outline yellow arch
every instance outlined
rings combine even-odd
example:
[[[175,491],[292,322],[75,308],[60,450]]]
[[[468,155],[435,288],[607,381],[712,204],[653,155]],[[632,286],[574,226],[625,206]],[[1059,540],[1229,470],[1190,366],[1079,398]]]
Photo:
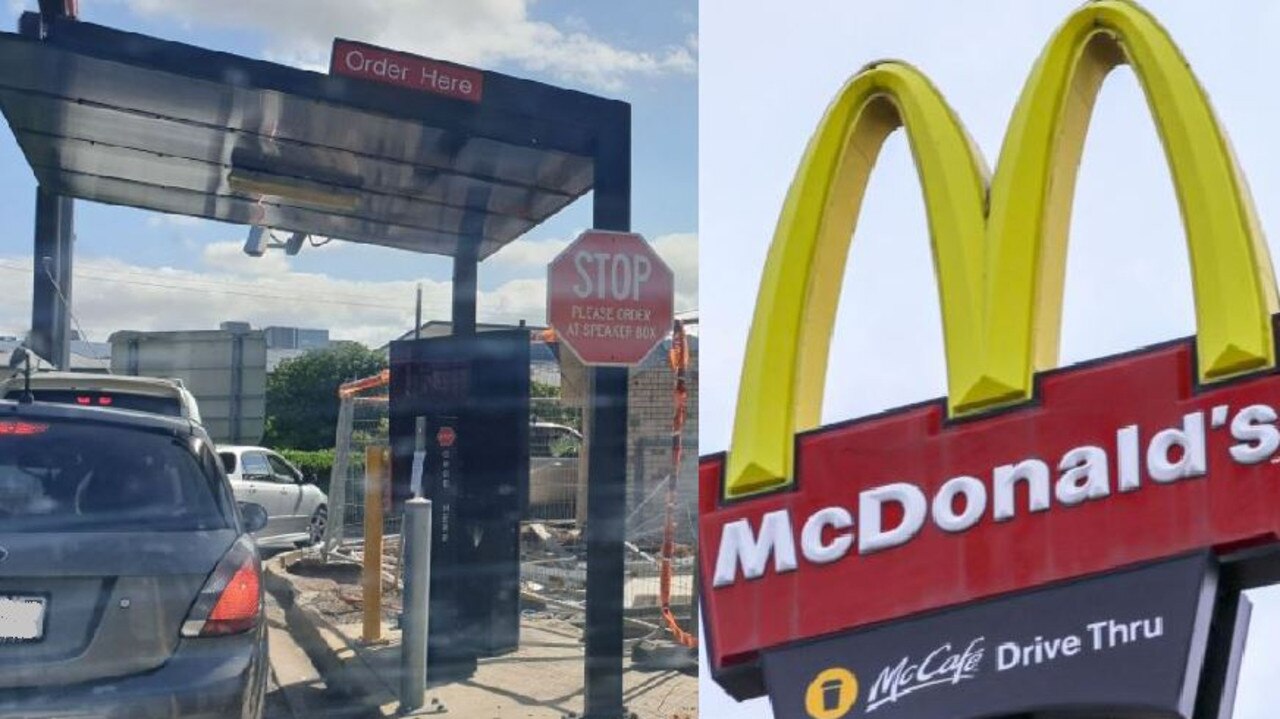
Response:
[[[1034,371],[1056,365],[1069,219],[1080,155],[1096,95],[1107,72],[1123,62],[1131,64],[1144,90],[1168,159],[1186,230],[1197,307],[1199,375],[1207,382],[1275,365],[1270,316],[1277,308],[1275,283],[1265,242],[1240,170],[1200,86],[1171,39],[1148,13],[1127,0],[1098,0],[1079,9],[1058,29],[1035,65],[1017,105],[991,187],[989,214],[981,158],[945,101],[917,70],[896,62],[869,67],[849,81],[827,111],[803,157],[781,213],[764,272],[743,371],[725,486],[726,496],[734,498],[781,488],[791,483],[793,434],[818,425],[831,331],[849,243],[868,176],[885,136],[900,125],[906,128],[923,189],[942,307],[951,414],[966,414],[1031,398]]]
[[[986,186],[984,165],[958,120],[934,86],[916,69],[902,63],[887,62],[868,67],[849,81],[829,107],[808,146],[786,198],[765,265],[741,379],[727,487],[730,497],[773,489],[791,475],[793,435],[819,423],[830,339],[849,244],[869,175],[885,138],[897,127],[905,126],[924,193],[948,351],[949,380],[953,387],[969,383],[981,357],[981,294],[983,207]]]
[[[1083,5],[1057,30],[1031,72],[1010,122],[992,186],[987,249],[988,358],[983,364],[995,379],[1019,388],[1022,397],[1030,397],[1033,371],[1057,366],[1068,233],[1079,161],[1095,101],[1104,77],[1119,64],[1129,63],[1142,87],[1164,148],[1183,219],[1195,294],[1200,379],[1208,382],[1275,365],[1270,315],[1277,311],[1275,280],[1267,248],[1242,173],[1200,85],[1173,41],[1152,16],[1135,4],[1121,0],[1104,0]],[[984,397],[954,403],[960,412],[991,405]]]

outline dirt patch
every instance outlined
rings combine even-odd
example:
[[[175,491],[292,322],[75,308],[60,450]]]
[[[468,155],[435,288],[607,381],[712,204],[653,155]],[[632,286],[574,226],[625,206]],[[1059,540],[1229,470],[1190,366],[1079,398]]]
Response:
[[[291,576],[291,580],[298,589],[306,594],[305,603],[337,624],[360,623],[363,616],[363,566],[350,559],[332,559],[326,563],[318,555],[305,554],[285,563],[284,568]],[[395,620],[402,611],[402,592],[389,578],[394,568],[394,557],[385,557],[382,566],[383,581],[381,614],[385,620]]]

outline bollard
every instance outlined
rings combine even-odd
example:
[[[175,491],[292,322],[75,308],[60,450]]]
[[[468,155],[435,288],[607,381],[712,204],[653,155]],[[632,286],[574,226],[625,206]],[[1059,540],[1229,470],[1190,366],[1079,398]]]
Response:
[[[383,486],[388,485],[390,462],[388,447],[375,447],[366,448],[365,482],[363,588],[363,617],[362,638],[365,643],[376,643],[381,641],[383,522]]]
[[[401,712],[405,713],[421,708],[425,702],[427,671],[427,638],[429,622],[430,574],[432,523],[432,502],[422,498],[412,498],[405,503],[402,536],[404,559],[404,582],[402,628],[400,701]]]

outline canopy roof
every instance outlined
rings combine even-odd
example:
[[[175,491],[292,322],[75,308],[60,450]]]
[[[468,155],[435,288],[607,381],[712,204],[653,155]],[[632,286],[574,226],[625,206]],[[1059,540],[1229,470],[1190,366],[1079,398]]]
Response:
[[[605,123],[626,121],[627,104],[489,72],[483,73],[483,98],[477,103],[355,79],[331,76],[65,19],[47,21],[45,37],[40,39],[38,15],[27,13],[20,34],[0,33],[0,106],[41,186],[65,196],[452,256],[473,245],[482,260],[593,188],[596,139]]]

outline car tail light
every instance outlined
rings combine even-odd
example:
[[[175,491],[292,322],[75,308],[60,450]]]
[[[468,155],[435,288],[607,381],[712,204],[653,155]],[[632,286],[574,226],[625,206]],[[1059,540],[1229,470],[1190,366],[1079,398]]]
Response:
[[[74,398],[77,404],[85,406],[89,406],[95,404],[95,397],[91,395],[78,395]],[[98,395],[96,398],[96,404],[100,406],[109,406],[113,404],[113,397],[106,395]]]
[[[20,421],[0,421],[0,435],[17,436],[29,436],[43,433],[48,429],[48,425],[44,424]]]
[[[261,586],[261,565],[254,548],[248,537],[242,537],[226,553],[210,575],[183,624],[181,632],[183,637],[208,637],[243,633],[257,626],[262,617]]]

